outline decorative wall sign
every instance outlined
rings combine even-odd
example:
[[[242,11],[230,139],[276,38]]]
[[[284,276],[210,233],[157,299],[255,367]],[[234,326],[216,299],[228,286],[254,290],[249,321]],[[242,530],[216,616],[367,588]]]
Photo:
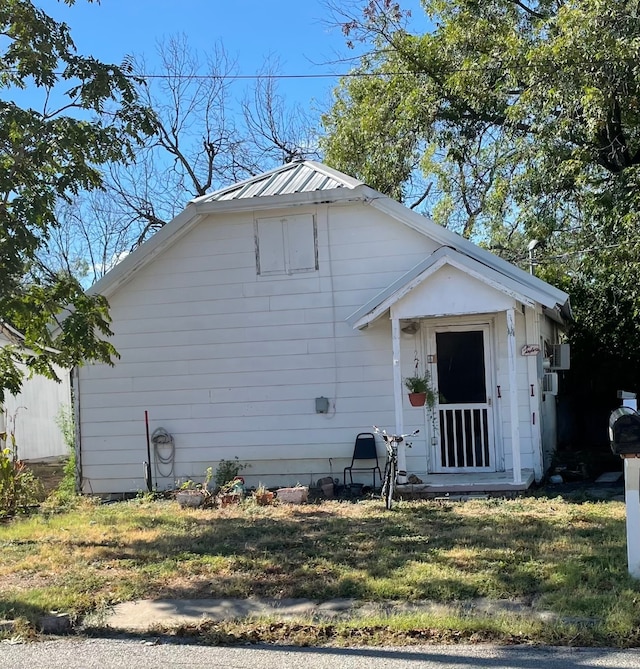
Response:
[[[523,356],[534,356],[539,353],[541,349],[539,345],[535,344],[526,344],[522,347],[521,354]]]

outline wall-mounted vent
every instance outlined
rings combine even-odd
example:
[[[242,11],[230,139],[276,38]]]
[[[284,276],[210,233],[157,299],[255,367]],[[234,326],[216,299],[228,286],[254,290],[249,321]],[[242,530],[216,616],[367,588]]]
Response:
[[[570,344],[556,344],[551,347],[550,365],[550,369],[555,370],[570,370]]]
[[[554,372],[548,372],[543,375],[542,379],[543,383],[542,386],[543,392],[549,393],[555,396],[558,394],[558,374]]]

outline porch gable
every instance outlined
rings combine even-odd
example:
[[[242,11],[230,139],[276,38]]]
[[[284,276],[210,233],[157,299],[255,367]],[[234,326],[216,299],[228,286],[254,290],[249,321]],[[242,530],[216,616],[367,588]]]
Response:
[[[347,322],[355,329],[363,329],[376,320],[423,284],[428,283],[427,291],[431,291],[432,277],[441,274],[437,279],[447,291],[449,298],[457,285],[461,287],[466,295],[466,300],[475,301],[475,293],[486,299],[490,294],[493,301],[499,293],[503,296],[500,302],[504,305],[490,311],[513,307],[514,300],[533,308],[537,302],[546,306],[548,301],[544,296],[487,266],[449,247],[440,248],[348,317]],[[476,306],[470,311],[451,312],[447,310],[447,299],[434,290],[435,310],[431,313],[426,311],[408,317],[452,314],[457,313],[482,313]],[[468,308],[456,298],[460,308]],[[446,267],[447,271],[440,273]],[[421,296],[426,297],[422,291]]]
[[[503,311],[514,306],[514,298],[524,302],[523,296],[510,295],[449,263],[444,263],[427,278],[393,305],[392,310],[393,316],[400,319],[408,319],[428,317],[456,316]]]

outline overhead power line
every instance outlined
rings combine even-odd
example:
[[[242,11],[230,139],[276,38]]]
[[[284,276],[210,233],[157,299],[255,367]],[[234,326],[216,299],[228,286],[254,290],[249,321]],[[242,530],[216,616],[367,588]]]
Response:
[[[358,72],[336,73],[319,73],[315,74],[309,73],[279,74],[226,74],[222,75],[212,74],[151,74],[143,73],[139,74],[129,73],[123,75],[132,79],[166,79],[195,80],[258,80],[281,79],[323,79],[348,78],[368,78],[384,76],[407,76],[426,75],[428,72],[409,72],[399,71],[397,72]],[[17,70],[10,69],[0,70],[0,71],[9,74],[20,74]],[[52,72],[56,76],[64,76],[64,72]]]
[[[400,76],[412,77],[417,76],[429,76],[433,73],[426,71],[376,71],[366,72],[360,71],[338,72],[275,74],[215,74],[125,73],[125,77],[136,79],[225,80],[229,80],[312,79],[361,78],[393,77]],[[497,64],[493,66],[454,67],[445,71],[439,72],[439,76],[463,73],[480,73],[501,72],[504,67],[515,67],[516,64],[509,65]],[[620,60],[601,60],[594,64],[599,66],[610,65],[624,65]],[[534,64],[517,64],[518,70],[537,69]],[[0,71],[8,74],[21,74],[16,68],[0,69]],[[593,62],[575,61],[573,65],[580,65],[593,64]],[[52,72],[56,76],[64,76],[65,72]],[[628,61],[627,65],[636,67],[637,63]]]

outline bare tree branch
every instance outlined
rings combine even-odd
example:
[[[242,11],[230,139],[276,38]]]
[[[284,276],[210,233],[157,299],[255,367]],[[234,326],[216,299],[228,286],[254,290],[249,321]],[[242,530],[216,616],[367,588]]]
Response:
[[[98,278],[125,254],[142,243],[180,212],[189,200],[264,170],[301,157],[317,157],[317,139],[310,115],[296,106],[288,106],[277,91],[275,75],[276,64],[267,62],[253,90],[241,98],[235,78],[236,62],[219,43],[213,45],[209,53],[200,54],[192,50],[186,36],[180,35],[157,44],[162,76],[137,81],[137,91],[142,101],[153,113],[155,133],[136,153],[132,165],[110,167],[105,179],[106,194],[100,197],[83,197],[76,205],[61,207],[58,230],[48,258],[53,265],[81,273],[87,280]],[[131,58],[130,67],[136,72],[153,74],[142,57]]]

